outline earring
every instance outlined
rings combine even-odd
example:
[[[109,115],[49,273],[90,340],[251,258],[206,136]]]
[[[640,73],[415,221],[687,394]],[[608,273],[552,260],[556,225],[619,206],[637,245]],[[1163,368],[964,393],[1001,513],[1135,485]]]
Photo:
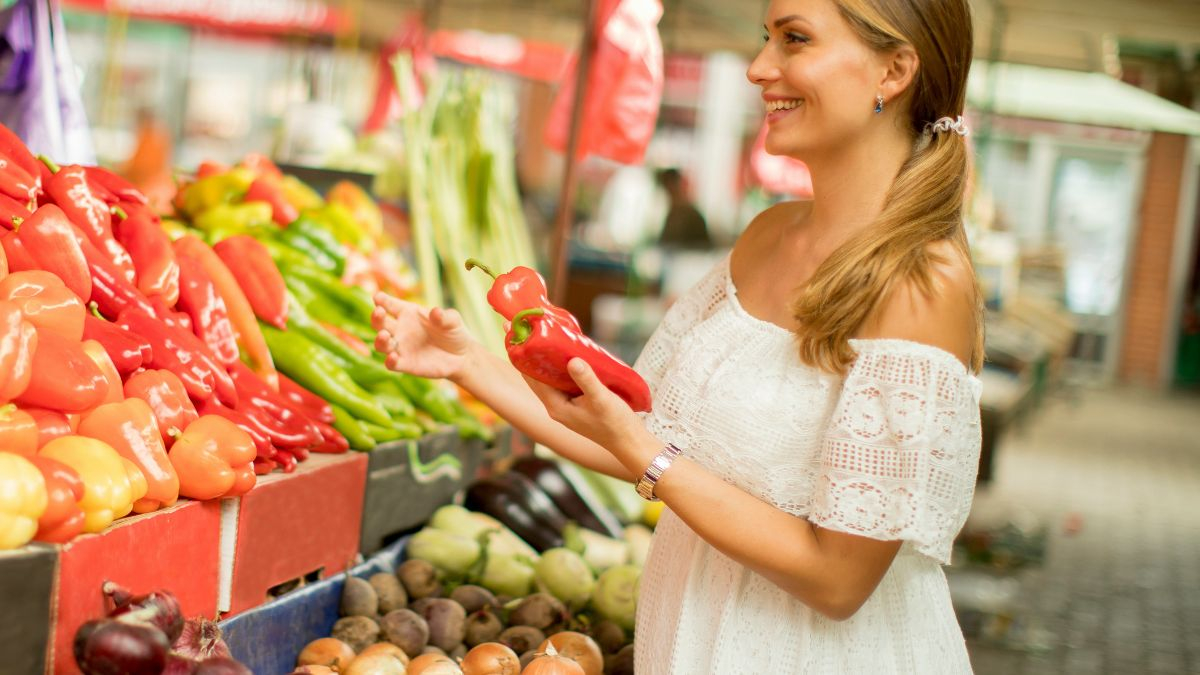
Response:
[[[883,112],[884,106],[884,99],[882,95],[877,95],[874,110],[874,114],[879,114]]]

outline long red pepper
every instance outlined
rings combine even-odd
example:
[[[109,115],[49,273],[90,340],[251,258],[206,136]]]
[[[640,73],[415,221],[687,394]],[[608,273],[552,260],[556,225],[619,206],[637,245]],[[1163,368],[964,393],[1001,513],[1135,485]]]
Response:
[[[306,389],[282,373],[279,373],[280,394],[309,415],[314,421],[327,425],[332,425],[335,420],[335,416],[332,406],[324,399]]]
[[[215,415],[225,418],[247,433],[253,441],[259,458],[272,459],[276,458],[277,450],[271,442],[247,416],[244,412],[224,406],[210,398],[206,400],[196,402],[196,410],[201,415]]]
[[[185,255],[178,257],[176,262],[179,278],[179,295],[176,307],[191,317],[193,331],[210,349],[223,365],[228,366],[239,360],[239,351],[236,338],[224,300],[217,292],[214,284],[201,265],[193,258]]]
[[[179,296],[179,268],[169,239],[160,225],[139,212],[118,221],[113,227],[115,237],[130,255],[137,273],[137,288],[148,296],[161,295],[168,306],[174,306]]]
[[[108,205],[96,192],[94,186],[89,182],[84,166],[70,165],[57,169],[50,160],[43,159],[54,175],[45,187],[45,192],[66,215],[70,221],[82,229],[92,243],[103,252],[129,284],[137,278],[130,254],[114,239],[111,225],[112,215]]]
[[[0,226],[10,230],[16,230],[25,219],[29,218],[31,212],[27,205],[5,194],[0,193]]]
[[[558,321],[578,331],[582,330],[578,320],[570,312],[551,303],[544,280],[536,270],[523,266],[518,266],[506,273],[498,275],[487,266],[472,258],[467,260],[465,265],[468,270],[478,268],[493,278],[494,281],[486,296],[489,303],[495,311],[510,321],[521,311],[533,308],[541,308]]]
[[[112,360],[115,367],[122,377],[127,377],[152,360],[151,344],[143,338],[110,322],[89,314],[84,318],[84,340],[94,340],[100,344]]]
[[[98,186],[115,198],[112,203],[129,202],[144,205],[148,204],[148,198],[141,190],[124,178],[105,168],[97,166],[86,166],[85,171],[88,179],[94,187]]]
[[[35,200],[41,189],[40,173],[30,173],[6,155],[0,152],[0,193],[22,203],[29,203]]]
[[[8,158],[23,169],[27,173],[33,176],[40,175],[40,163],[20,138],[6,126],[0,124],[0,154]]]
[[[282,330],[286,330],[288,302],[286,285],[276,263],[263,243],[248,235],[234,235],[214,244],[213,249],[234,276],[258,318]]]
[[[506,349],[511,362],[520,372],[573,396],[582,393],[567,371],[567,365],[572,358],[583,358],[591,367],[601,382],[624,400],[637,413],[651,410],[651,396],[648,386],[637,372],[570,325],[565,324],[541,307],[520,311],[513,317],[506,341]]]
[[[239,361],[230,366],[230,374],[237,387],[242,410],[252,417],[258,417],[263,423],[264,431],[276,446],[282,448],[315,446],[323,443],[323,436],[316,424],[305,415],[303,411],[292,405],[280,394],[274,391],[247,366]]]

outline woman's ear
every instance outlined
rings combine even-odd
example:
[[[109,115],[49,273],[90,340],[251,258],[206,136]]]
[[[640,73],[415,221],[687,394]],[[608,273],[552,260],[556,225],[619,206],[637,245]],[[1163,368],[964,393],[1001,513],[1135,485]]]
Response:
[[[879,85],[880,92],[887,101],[893,101],[903,97],[915,79],[920,66],[919,58],[914,48],[910,45],[904,45],[884,55],[884,73]]]

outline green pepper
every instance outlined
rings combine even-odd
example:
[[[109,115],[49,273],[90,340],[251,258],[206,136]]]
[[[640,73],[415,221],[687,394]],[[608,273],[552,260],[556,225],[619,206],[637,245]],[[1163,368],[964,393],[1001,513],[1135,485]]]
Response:
[[[182,196],[182,205],[184,212],[193,217],[221,204],[227,204],[237,200],[244,196],[254,179],[254,174],[247,169],[237,168],[202,178],[185,187]]]
[[[343,306],[314,290],[310,286],[294,276],[284,275],[285,283],[298,302],[312,319],[337,326],[357,336],[365,342],[370,343],[374,341],[376,333],[368,323],[356,318],[348,316]]]
[[[352,319],[369,325],[374,308],[374,304],[369,294],[361,288],[348,286],[342,283],[338,278],[310,267],[287,270],[286,274],[294,277],[308,286],[315,292],[332,300],[344,308],[346,316]]]
[[[339,265],[339,260],[330,255],[327,251],[309,238],[297,231],[288,228],[279,232],[274,238],[277,243],[288,249],[298,256],[307,259],[308,266],[320,269],[326,273],[340,275],[344,268],[344,260]]]
[[[201,212],[193,218],[193,223],[196,228],[206,232],[217,230],[232,230],[243,233],[272,224],[270,205],[263,202],[251,202],[242,204],[219,203]]]
[[[273,232],[252,233],[267,249],[269,253],[281,271],[302,267],[317,267],[317,263],[310,258],[306,253],[297,250],[281,241],[282,232],[277,230]]]
[[[370,251],[374,246],[372,238],[359,223],[352,211],[343,204],[328,201],[324,206],[311,212],[312,216],[325,226],[337,241],[361,251]]]
[[[323,251],[337,263],[336,275],[340,277],[344,269],[346,252],[345,247],[319,218],[320,212],[305,211],[286,228],[286,232],[306,238],[315,246]]]
[[[389,413],[394,421],[401,420],[410,420],[414,419],[416,410],[413,404],[405,396],[386,393],[372,392],[377,403]]]
[[[278,369],[302,386],[333,404],[340,405],[357,418],[381,425],[391,424],[391,417],[340,366],[333,356],[296,331],[281,331],[268,325],[262,324],[263,333]]]
[[[330,404],[334,414],[334,421],[332,426],[346,438],[351,448],[358,451],[367,451],[373,449],[377,443],[364,427],[362,422],[356,419],[345,409],[335,404]]]
[[[331,354],[357,382],[371,383],[396,378],[398,374],[387,369],[385,365],[355,351],[338,338],[316,322],[309,312],[300,295],[293,290],[293,295],[289,300],[288,329],[298,331],[311,341]],[[300,284],[297,288],[303,291],[304,287]]]
[[[360,422],[361,426],[376,442],[380,443],[402,439],[414,439],[419,438],[424,434],[422,429],[416,422],[396,422],[386,427],[365,422]]]

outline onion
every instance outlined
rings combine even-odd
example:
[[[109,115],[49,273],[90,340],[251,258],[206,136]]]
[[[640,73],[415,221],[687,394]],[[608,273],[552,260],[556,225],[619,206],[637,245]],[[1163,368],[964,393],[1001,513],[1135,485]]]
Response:
[[[223,640],[221,631],[218,624],[203,617],[195,617],[189,619],[183,624],[183,628],[179,636],[172,645],[172,651],[174,655],[196,662],[200,662],[213,657],[231,657],[230,650]]]
[[[463,675],[463,671],[459,667],[450,657],[444,655],[431,653],[419,656],[410,662],[407,669],[407,675]]]
[[[373,654],[359,656],[347,667],[341,670],[342,675],[406,675],[406,662],[395,654],[378,652]]]
[[[77,664],[84,675],[159,675],[164,669],[169,645],[161,630],[146,624],[126,623],[108,619],[89,621],[81,626],[76,635],[74,649]]]
[[[551,642],[546,647],[546,651],[533,660],[523,671],[521,675],[587,675],[580,664],[559,654]]]
[[[476,646],[469,651],[461,663],[461,667],[464,675],[520,675],[520,659],[514,651],[505,645],[497,642],[487,642]]]
[[[290,675],[337,675],[337,671],[322,665],[308,665],[296,668]]]
[[[388,642],[378,642],[365,648],[358,654],[358,658],[365,656],[379,653],[396,655],[407,665],[410,660],[406,652],[398,646]]]
[[[336,671],[346,667],[354,660],[356,655],[353,649],[346,643],[334,638],[328,637],[315,640],[306,645],[297,658],[297,666],[316,665],[328,666]]]
[[[173,643],[179,637],[184,625],[184,620],[178,599],[168,591],[153,591],[144,595],[132,596],[129,591],[110,581],[106,581],[101,589],[113,604],[113,609],[109,611],[108,617],[131,623],[144,622],[155,626],[165,634],[169,642]]]
[[[597,643],[591,637],[581,633],[570,631],[562,631],[551,636],[538,647],[539,652],[548,652],[551,646],[562,656],[577,662],[583,669],[585,675],[603,675],[603,654]]]
[[[194,675],[253,675],[252,671],[244,665],[237,661],[229,657],[212,657],[200,663],[194,672]]]

